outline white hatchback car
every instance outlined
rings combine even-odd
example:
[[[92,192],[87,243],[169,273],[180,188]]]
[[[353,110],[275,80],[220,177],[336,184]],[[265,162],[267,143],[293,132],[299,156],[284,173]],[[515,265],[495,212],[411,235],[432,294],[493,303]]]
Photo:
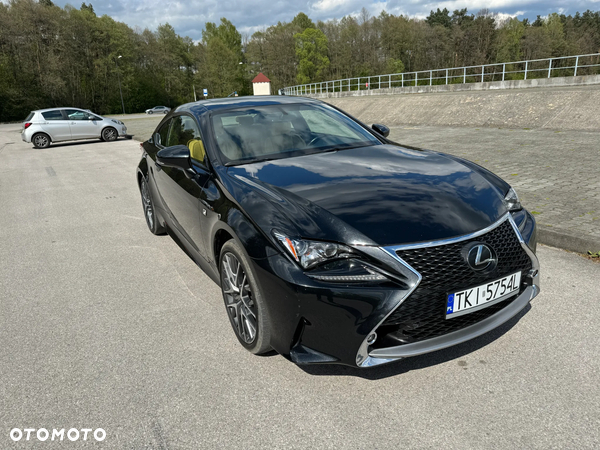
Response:
[[[120,135],[129,139],[133,136],[127,134],[127,129],[123,122],[115,119],[105,118],[85,110],[74,108],[53,108],[33,111],[29,114],[23,123],[21,137],[24,142],[31,143],[37,148],[46,148],[52,143],[73,140],[98,138],[104,141],[115,141]]]

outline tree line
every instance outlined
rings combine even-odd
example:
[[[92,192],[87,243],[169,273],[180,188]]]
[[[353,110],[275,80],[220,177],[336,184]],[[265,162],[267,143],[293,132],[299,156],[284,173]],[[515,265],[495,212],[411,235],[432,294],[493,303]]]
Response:
[[[600,52],[600,12],[589,11],[568,15],[554,13],[531,22],[514,18],[503,19],[485,9],[473,15],[465,9],[453,11],[436,9],[424,20],[383,12],[374,18],[364,9],[356,16],[315,23],[305,13],[299,13],[289,22],[282,22],[244,37],[228,19],[222,18],[219,24],[206,22],[200,43],[178,35],[170,24],[160,25],[156,31],[134,29],[105,15],[99,18],[91,4],[82,3],[80,9],[70,6],[58,7],[50,0],[11,0],[8,4],[0,3],[0,121],[22,120],[30,110],[58,106],[75,106],[106,114],[122,112],[118,82],[121,82],[126,112],[139,112],[156,105],[175,106],[202,97],[202,89],[207,87],[210,97],[224,97],[236,92],[240,95],[251,94],[251,81],[260,71],[269,77],[274,91],[285,86],[343,78],[485,64]]]

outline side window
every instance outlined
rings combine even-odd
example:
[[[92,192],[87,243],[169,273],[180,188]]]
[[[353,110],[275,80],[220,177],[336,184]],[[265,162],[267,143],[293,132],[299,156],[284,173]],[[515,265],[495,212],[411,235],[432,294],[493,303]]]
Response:
[[[158,142],[155,142],[156,145],[167,146],[167,141],[170,123],[171,123],[171,120],[169,120],[161,126],[161,127],[155,134],[155,138],[157,138]]]
[[[55,110],[51,111],[43,112],[42,115],[44,119],[49,121],[54,120],[64,120],[62,114],[60,110]]]
[[[88,115],[86,112],[78,110],[72,110],[66,109],[68,110],[64,110],[68,118],[68,120],[76,121],[87,120]]]
[[[181,145],[186,145],[190,150],[190,154],[193,159],[200,162],[205,162],[206,155],[201,135],[198,127],[195,121],[191,117],[183,115],[185,116],[178,116],[173,118],[168,140],[168,146]]]
[[[167,146],[169,147],[179,145],[179,135],[181,134],[182,120],[181,116],[176,116],[171,121],[171,126],[168,137]]]

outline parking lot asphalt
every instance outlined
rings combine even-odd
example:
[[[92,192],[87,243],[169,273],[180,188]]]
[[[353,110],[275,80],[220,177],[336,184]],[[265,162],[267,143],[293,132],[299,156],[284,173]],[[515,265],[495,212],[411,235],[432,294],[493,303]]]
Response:
[[[600,365],[598,289],[600,265],[574,254],[548,247],[539,248],[543,291],[526,311],[499,329],[454,348],[367,370],[336,366],[299,367],[278,355],[254,357],[239,345],[228,322],[219,290],[169,237],[154,237],[146,228],[135,180],[135,168],[140,156],[139,145],[133,141],[69,143],[38,151],[21,142],[16,127],[0,126],[0,439],[0,448],[62,448],[67,446],[123,449],[310,448],[384,449],[395,448],[557,448],[590,449],[600,447]],[[104,442],[11,442],[9,432],[14,428],[104,428],[108,434]]]

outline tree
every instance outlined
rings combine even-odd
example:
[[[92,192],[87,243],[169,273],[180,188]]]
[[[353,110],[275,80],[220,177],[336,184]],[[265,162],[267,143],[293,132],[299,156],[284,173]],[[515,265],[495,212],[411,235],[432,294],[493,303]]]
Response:
[[[240,62],[242,57],[242,48],[241,35],[230,21],[225,18],[221,18],[221,22],[218,27],[214,23],[206,22],[205,29],[202,34],[204,43],[208,43],[211,39],[216,38],[220,39],[225,46],[237,56],[239,56]]]
[[[300,84],[304,84],[322,80],[324,72],[328,67],[330,63],[327,53],[327,38],[321,30],[311,28],[307,28],[301,33],[294,35],[296,52],[299,62],[297,79]]]
[[[496,43],[496,62],[511,62],[522,60],[521,44],[525,31],[525,27],[523,23],[516,18],[512,18],[504,23],[498,31],[498,35]]]
[[[438,7],[435,12],[431,9],[430,14],[425,20],[428,24],[432,26],[439,25],[448,28],[452,27],[452,22],[449,11],[446,7],[441,11]]]
[[[308,28],[315,28],[315,26],[311,19],[305,14],[305,13],[301,12],[296,15],[292,21],[292,25],[298,28],[300,32],[302,32]]]

